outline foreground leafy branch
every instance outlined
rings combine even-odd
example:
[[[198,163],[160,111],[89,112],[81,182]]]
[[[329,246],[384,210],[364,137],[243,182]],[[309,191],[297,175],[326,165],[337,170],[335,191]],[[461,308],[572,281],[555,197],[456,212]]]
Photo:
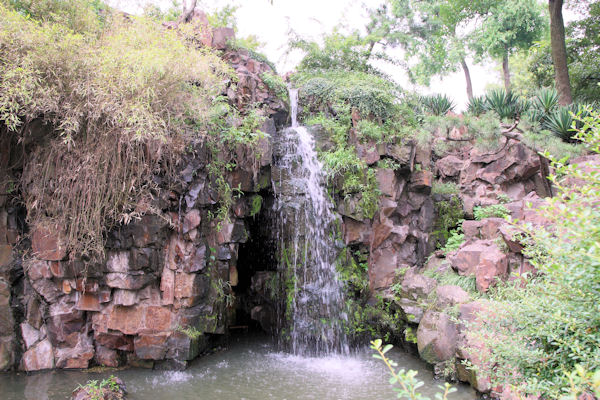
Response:
[[[389,370],[391,375],[389,382],[392,385],[398,385],[393,389],[397,394],[397,398],[400,399],[404,398],[414,400],[429,400],[429,398],[417,392],[418,388],[422,387],[424,383],[415,378],[419,371],[401,369],[397,371],[394,369],[398,366],[396,362],[386,357],[385,354],[394,347],[390,343],[382,347],[382,339],[371,340],[371,348],[377,352],[373,357],[381,360],[385,363]],[[450,384],[445,383],[443,387],[439,387],[444,391],[435,395],[435,400],[446,400],[448,395],[456,391]]]

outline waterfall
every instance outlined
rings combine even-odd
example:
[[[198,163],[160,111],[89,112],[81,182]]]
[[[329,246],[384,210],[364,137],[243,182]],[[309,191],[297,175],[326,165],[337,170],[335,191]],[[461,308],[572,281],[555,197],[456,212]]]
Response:
[[[322,165],[318,160],[313,137],[307,129],[297,124],[297,90],[290,90],[292,127],[286,129],[279,135],[276,153],[274,184],[277,200],[276,206],[280,216],[279,232],[281,245],[281,257],[280,268],[286,280],[285,285],[288,297],[286,306],[288,330],[292,353],[320,355],[332,353],[349,353],[344,327],[347,320],[342,284],[339,280],[335,265],[336,249],[334,245],[336,217],[332,210],[333,206],[326,192]]]

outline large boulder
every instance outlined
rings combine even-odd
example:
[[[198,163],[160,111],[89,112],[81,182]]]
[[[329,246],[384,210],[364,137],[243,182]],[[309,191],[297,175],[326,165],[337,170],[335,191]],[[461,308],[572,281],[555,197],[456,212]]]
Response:
[[[419,274],[415,268],[411,268],[405,272],[401,285],[401,291],[399,295],[399,304],[408,322],[415,323],[419,323],[428,304],[428,296],[433,292],[436,287],[437,283],[435,279]]]
[[[25,371],[34,371],[54,368],[54,353],[52,345],[48,339],[45,339],[24,353],[21,362],[21,369]]]
[[[417,331],[417,343],[419,354],[425,361],[431,364],[435,364],[454,359],[458,341],[458,330],[456,325],[448,314],[432,310],[428,310],[423,316],[419,324]]]
[[[486,292],[496,279],[506,277],[508,270],[508,257],[498,246],[495,241],[485,240],[477,240],[477,241],[463,245],[458,250],[450,259],[452,266],[461,275],[475,275],[476,279],[477,289],[482,292]]]

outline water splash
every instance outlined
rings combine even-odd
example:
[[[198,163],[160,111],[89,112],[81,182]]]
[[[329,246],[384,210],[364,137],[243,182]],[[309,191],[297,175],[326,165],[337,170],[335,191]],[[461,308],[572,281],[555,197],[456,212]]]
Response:
[[[275,169],[279,175],[275,179],[276,205],[280,215],[281,259],[280,271],[284,271],[286,286],[290,300],[286,306],[289,322],[291,349],[294,354],[304,354],[323,355],[333,353],[349,353],[349,348],[344,328],[347,317],[345,311],[342,285],[338,278],[334,262],[336,255],[333,235],[336,216],[332,211],[333,205],[325,191],[323,168],[317,157],[314,140],[309,131],[297,123],[297,90],[290,90],[292,127],[284,130],[279,136],[278,153]]]

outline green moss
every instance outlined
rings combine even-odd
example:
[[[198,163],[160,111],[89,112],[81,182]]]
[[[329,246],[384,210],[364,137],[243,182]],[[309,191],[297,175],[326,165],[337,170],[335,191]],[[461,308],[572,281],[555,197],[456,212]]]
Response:
[[[250,199],[250,216],[253,217],[260,213],[262,206],[263,199],[260,195],[256,194],[257,195],[253,195]]]

